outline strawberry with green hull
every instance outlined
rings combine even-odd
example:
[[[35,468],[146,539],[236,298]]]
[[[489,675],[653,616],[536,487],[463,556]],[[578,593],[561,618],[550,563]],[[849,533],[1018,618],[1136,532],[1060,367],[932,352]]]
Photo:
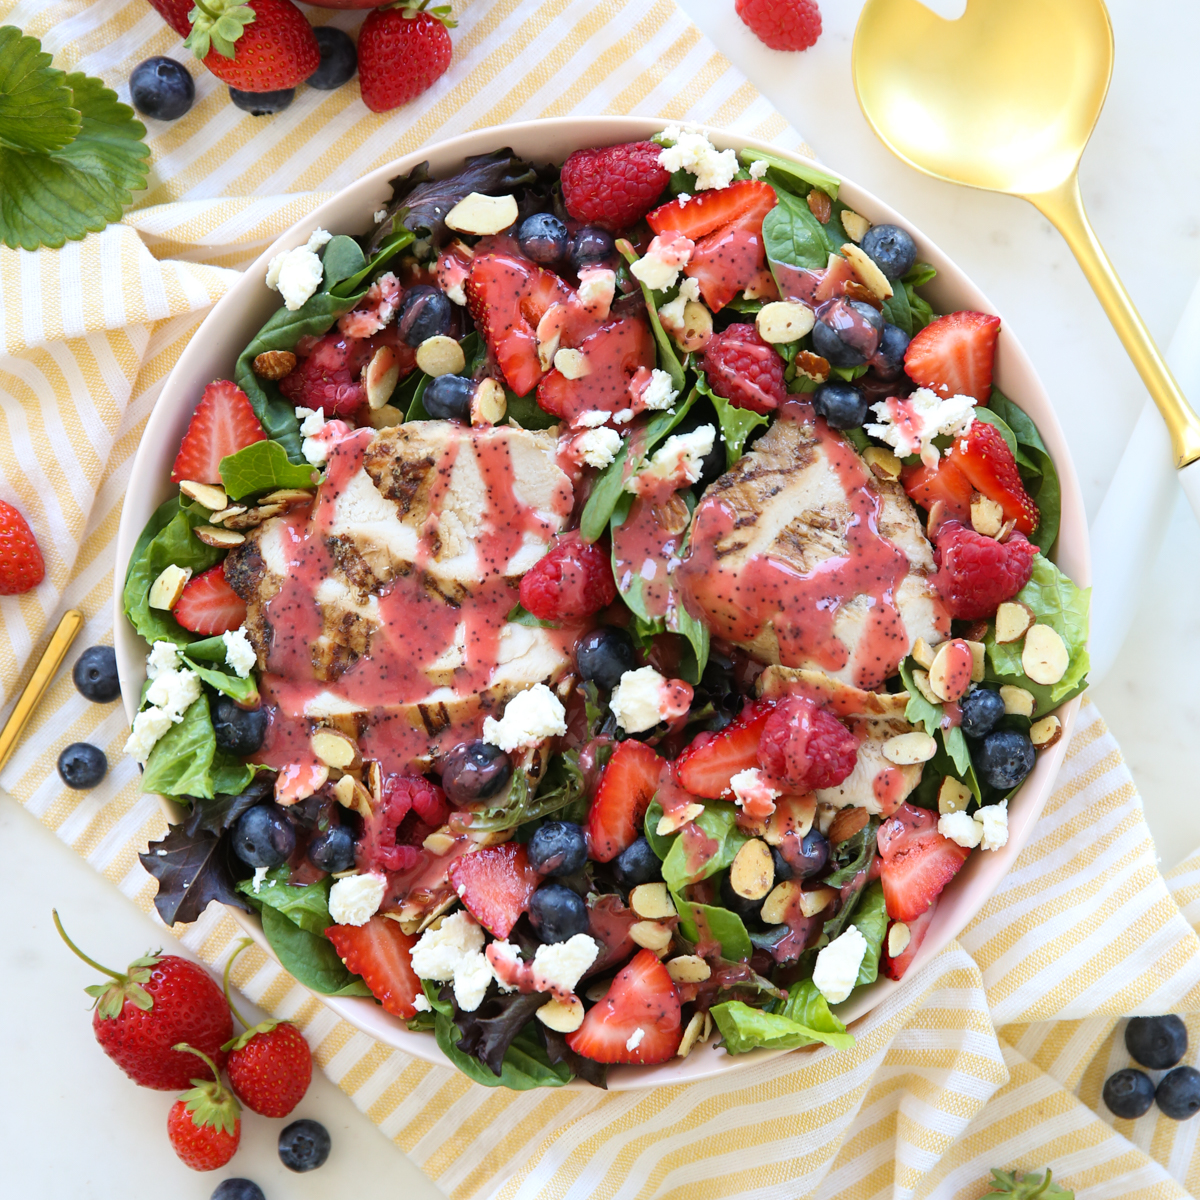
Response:
[[[197,0],[189,15],[191,30],[184,43],[210,71],[229,86],[246,92],[270,92],[293,88],[314,73],[320,64],[320,49],[311,26],[300,11],[288,0]]]
[[[240,1141],[240,1106],[229,1089],[220,1084],[218,1068],[209,1057],[185,1043],[174,1046],[175,1051],[196,1055],[210,1071],[212,1078],[195,1078],[190,1081],[193,1087],[179,1098],[169,1112],[167,1125],[170,1142],[180,1160],[191,1169],[199,1171],[216,1170],[226,1165],[236,1152]]]
[[[363,103],[373,112],[382,113],[407,104],[425,91],[444,74],[451,61],[452,45],[448,30],[457,24],[450,17],[450,6],[427,7],[429,0],[423,0],[419,5],[399,4],[375,9],[368,15],[359,32],[357,46],[359,79]]]

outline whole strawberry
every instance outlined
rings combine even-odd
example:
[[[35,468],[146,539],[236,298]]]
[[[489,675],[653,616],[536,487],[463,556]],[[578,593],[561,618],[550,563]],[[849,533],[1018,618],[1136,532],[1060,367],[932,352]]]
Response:
[[[306,1093],[312,1079],[312,1056],[307,1042],[294,1024],[284,1021],[267,1020],[252,1027],[224,1047],[229,1053],[226,1069],[231,1087],[238,1098],[251,1111],[267,1117],[284,1117],[294,1110]]]
[[[224,996],[214,980],[200,966],[178,956],[153,954],[134,960],[123,974],[108,969],[82,953],[68,938],[55,911],[54,920],[62,939],[82,960],[111,977],[112,982],[93,985],[84,990],[96,1000],[93,1022],[94,1034],[102,1049],[137,1084],[154,1089],[176,1091],[187,1086],[196,1068],[188,1056],[173,1049],[184,1040],[212,1058],[219,1068],[225,1064],[226,1054],[222,1046],[233,1034],[232,1018]]]
[[[366,106],[373,112],[384,112],[406,104],[429,88],[448,69],[453,46],[447,29],[457,24],[449,18],[449,5],[427,9],[428,0],[423,0],[419,6],[400,4],[371,11],[360,29],[357,48],[361,95]]]
[[[654,208],[670,179],[670,174],[658,163],[662,148],[649,141],[578,150],[572,153],[562,165],[561,178],[564,203],[569,215],[577,220],[615,230],[633,225]]]
[[[773,49],[789,51],[804,51],[816,43],[822,30],[821,16],[816,0],[735,0],[735,9],[740,18],[764,44]]]
[[[197,0],[190,14],[192,29],[184,44],[224,83],[242,91],[265,92],[292,88],[312,75],[320,64],[320,49],[312,28],[301,12],[288,0],[248,0],[247,4],[233,0]]]
[[[175,31],[182,37],[187,38],[191,32],[191,25],[187,17],[194,5],[194,0],[147,0],[150,4]]]
[[[45,574],[44,562],[37,542],[26,520],[17,509],[0,500],[0,595],[14,595],[26,593],[42,582]]]
[[[216,1170],[227,1164],[236,1152],[240,1139],[240,1106],[230,1091],[220,1083],[218,1070],[210,1058],[183,1042],[173,1048],[181,1052],[191,1053],[202,1059],[212,1073],[212,1079],[195,1078],[191,1080],[192,1088],[181,1095],[168,1114],[168,1136],[177,1155],[189,1168],[199,1171]]]

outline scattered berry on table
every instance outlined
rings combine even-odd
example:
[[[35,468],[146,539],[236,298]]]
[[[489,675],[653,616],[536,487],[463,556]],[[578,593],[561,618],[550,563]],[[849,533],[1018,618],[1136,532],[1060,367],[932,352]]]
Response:
[[[604,768],[590,805],[587,822],[592,858],[599,862],[610,862],[636,841],[641,834],[645,813],[658,788],[659,779],[664,762],[651,747],[635,739],[628,739],[618,744]]]
[[[912,338],[905,356],[905,369],[910,378],[920,386],[931,388],[941,399],[956,395],[972,396],[978,403],[986,404],[990,397],[996,344],[1000,326],[1000,317],[973,311],[958,311],[935,319]]]
[[[579,825],[572,822],[554,820],[543,823],[534,833],[527,846],[530,865],[541,875],[555,877],[570,876],[583,869],[587,861],[587,845],[583,830]]]
[[[409,346],[415,348],[428,338],[447,335],[450,331],[453,319],[453,305],[449,298],[439,289],[426,284],[419,284],[405,291],[400,305],[397,321],[400,337]]]
[[[191,10],[195,6],[193,0],[147,0],[151,5],[163,18],[181,37],[186,38],[191,32],[191,26],[188,16]]]
[[[422,403],[431,418],[441,420],[455,420],[469,424],[471,403],[476,387],[475,382],[462,376],[448,374],[429,379],[422,394]]]
[[[1200,1072],[1188,1066],[1179,1066],[1168,1072],[1159,1082],[1155,1091],[1155,1099],[1160,1110],[1165,1115],[1175,1120],[1187,1120],[1200,1111]]]
[[[611,233],[599,226],[587,225],[577,231],[571,240],[568,253],[570,265],[577,273],[586,267],[613,267],[618,257],[614,238]]]
[[[321,90],[334,90],[350,80],[357,71],[357,53],[353,39],[345,32],[333,26],[323,26],[313,29],[320,53],[320,64],[316,70],[306,81],[308,86]]]
[[[107,773],[108,763],[104,752],[97,747],[87,743],[75,743],[66,747],[60,754],[57,761],[58,772],[64,784],[74,790],[85,790],[97,786]]]
[[[256,805],[241,815],[233,831],[232,844],[234,852],[241,861],[254,868],[272,868],[282,865],[291,855],[295,848],[296,839],[295,830],[281,809],[272,803]]]
[[[255,1183],[244,1178],[237,1177],[224,1180],[216,1186],[209,1200],[267,1200],[261,1188]]]
[[[0,500],[0,595],[17,595],[26,593],[42,582],[45,574],[44,562],[37,542],[26,520],[18,510],[6,502]]]
[[[831,367],[846,368],[863,365],[877,353],[880,344],[884,325],[883,316],[874,306],[864,301],[840,298],[831,302],[828,308],[821,313],[812,330],[813,351],[827,360]]]
[[[617,686],[622,675],[636,667],[636,658],[631,638],[626,631],[614,626],[602,626],[582,636],[575,648],[576,663],[582,680],[593,682],[604,691],[610,691]]]
[[[868,417],[868,399],[852,384],[841,382],[827,382],[819,386],[813,394],[812,401],[816,414],[824,418],[832,429],[846,430],[861,427]]]
[[[1186,1026],[1179,1016],[1171,1014],[1163,1016],[1136,1017],[1129,1020],[1125,1030],[1125,1045],[1132,1058],[1142,1066],[1157,1070],[1171,1068],[1180,1062],[1187,1050],[1188,1038]]]
[[[763,414],[771,412],[787,399],[784,377],[784,362],[776,350],[761,338],[752,324],[733,324],[711,337],[704,348],[703,367],[712,391],[737,406]]]
[[[331,874],[349,870],[355,865],[355,848],[352,833],[346,826],[336,825],[318,833],[310,842],[306,852],[309,862],[319,869]]]
[[[1155,1099],[1155,1085],[1146,1074],[1137,1069],[1127,1068],[1116,1072],[1105,1081],[1102,1091],[1102,1097],[1105,1104],[1116,1117],[1126,1119],[1136,1119],[1148,1112]]]
[[[564,204],[569,215],[577,220],[614,230],[627,228],[643,218],[655,205],[670,180],[670,174],[658,163],[662,147],[650,142],[638,142],[619,145],[575,150],[562,165],[560,177]]]
[[[312,1078],[312,1056],[308,1045],[298,1028],[292,1022],[268,1020],[244,1031],[230,1046],[226,1070],[231,1088],[243,1105],[259,1115],[279,1119],[290,1114],[306,1094]]]
[[[806,878],[816,874],[823,870],[828,860],[830,848],[828,840],[815,826],[801,840],[797,851],[791,853],[788,862],[794,877]]]
[[[286,1126],[279,1135],[278,1148],[280,1159],[284,1166],[295,1172],[304,1172],[319,1168],[327,1161],[331,1148],[331,1138],[326,1128],[320,1123],[311,1119],[300,1119]]]
[[[499,793],[508,783],[512,775],[512,762],[508,754],[498,747],[479,739],[457,745],[444,756],[441,763],[442,787],[448,800],[453,804],[460,806],[491,798]]]
[[[195,97],[195,85],[191,75],[181,63],[164,56],[153,56],[140,63],[130,75],[130,93],[133,106],[142,115],[156,120],[173,121],[185,115],[193,105]]]
[[[587,908],[583,899],[575,892],[562,884],[549,883],[541,886],[533,895],[529,903],[529,917],[535,932],[541,941],[548,944],[565,942],[577,934],[589,932],[589,921]]]
[[[208,1056],[184,1046],[204,1062],[204,1068],[197,1064],[194,1086],[177,1100],[169,1112],[167,1126],[170,1141],[177,1155],[189,1168],[199,1171],[215,1170],[227,1164],[236,1152],[240,1139],[240,1106],[230,1090],[219,1082],[219,1070]]]
[[[255,753],[261,748],[268,724],[269,714],[266,708],[251,710],[242,709],[229,697],[220,694],[213,705],[212,717],[215,736],[218,747],[232,754],[243,757]]]
[[[244,623],[246,616],[246,604],[225,579],[225,563],[221,562],[187,582],[172,612],[173,617],[185,629],[208,636],[216,635],[237,629]]]
[[[236,385],[227,380],[217,380],[207,386],[184,435],[171,474],[173,483],[186,480],[217,485],[222,484],[219,468],[222,459],[253,443],[266,439],[267,435],[258,419],[248,398]]]
[[[422,986],[412,967],[411,950],[417,939],[403,931],[397,922],[381,916],[374,916],[361,926],[334,925],[325,931],[342,961],[351,972],[360,976],[384,1010],[407,1021],[416,1015],[415,998],[423,993]]]
[[[510,842],[462,855],[451,863],[447,877],[466,908],[480,924],[498,938],[506,938],[524,912],[530,909],[531,900],[541,880],[531,863],[527,846]]]
[[[771,711],[763,727],[758,752],[758,764],[773,778],[783,781],[797,794],[838,785],[850,775],[857,761],[858,741],[846,726],[829,712],[804,696],[787,696]]]
[[[320,50],[311,25],[297,7],[288,0],[247,0],[244,5],[225,8],[215,15],[206,9],[194,8],[191,13],[192,31],[185,43],[214,75],[230,86],[249,92],[273,92],[294,87],[311,76],[320,64]],[[221,52],[214,31],[225,41],[232,42],[232,57]],[[219,31],[213,29],[220,21]]]
[[[518,227],[517,240],[522,253],[535,262],[545,266],[552,266],[562,261],[567,253],[569,242],[567,227],[562,220],[550,213],[535,213],[526,218]]]
[[[662,877],[661,862],[648,841],[644,836],[640,836],[616,857],[613,863],[614,873],[618,883],[628,889],[646,883],[659,881]]]
[[[120,686],[114,648],[99,645],[87,648],[77,660],[72,672],[73,681],[80,694],[90,701],[97,703],[108,703],[120,697]]]
[[[735,9],[741,19],[760,41],[772,49],[784,51],[802,51],[812,47],[818,39],[822,31],[821,15],[816,0],[736,0]]]
[[[860,244],[862,249],[890,280],[899,280],[910,270],[916,261],[917,249],[914,240],[906,230],[893,224],[879,224],[871,227],[863,237]]]
[[[1016,730],[997,730],[986,736],[974,749],[973,758],[979,774],[989,785],[1007,792],[1022,782],[1032,769],[1036,761],[1036,752],[1028,735]]]
[[[614,602],[617,592],[609,556],[600,545],[583,542],[578,532],[570,532],[559,536],[545,555],[522,577],[519,590],[521,604],[537,618],[551,621],[576,619],[591,616]]]
[[[988,618],[994,614],[1000,603],[1013,598],[1030,579],[1037,548],[1016,532],[1004,544],[979,534],[955,521],[946,521],[935,532],[935,556],[939,570],[930,580],[952,617],[968,620]]]
[[[961,727],[964,734],[973,738],[982,738],[993,731],[1005,714],[1005,707],[998,691],[982,687],[976,687],[959,702],[961,714]]]
[[[358,41],[358,65],[362,98],[368,109],[377,113],[391,110],[406,104],[428,89],[447,69],[451,61],[452,45],[447,26],[455,23],[426,11],[401,8],[378,8],[371,11],[360,29]]]
[[[904,357],[911,339],[900,327],[890,323],[885,323],[877,351],[870,361],[872,367],[879,376],[886,380],[895,379],[902,375],[904,367]]]
[[[256,117],[274,115],[284,110],[290,106],[295,96],[295,88],[286,88],[270,91],[246,91],[229,85],[228,91],[230,100],[235,107]]]

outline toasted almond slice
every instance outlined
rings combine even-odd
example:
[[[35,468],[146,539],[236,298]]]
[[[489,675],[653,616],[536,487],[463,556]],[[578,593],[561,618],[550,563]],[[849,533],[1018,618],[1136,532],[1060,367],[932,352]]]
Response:
[[[831,844],[837,844],[852,837],[868,824],[869,818],[867,811],[860,807],[848,807],[840,809],[830,826],[828,838]]]
[[[700,1039],[701,1042],[707,1042],[712,1035],[714,1028],[714,1022],[710,1011],[705,1011],[704,1018],[704,1027]]]
[[[1062,637],[1050,625],[1035,623],[1026,633],[1021,662],[1026,675],[1033,681],[1044,686],[1050,686],[1060,681],[1066,673],[1070,662],[1070,656]]]
[[[229,503],[227,495],[222,487],[188,480],[183,480],[179,486],[182,494],[195,501],[212,512],[217,512],[227,507]]]
[[[771,889],[774,879],[774,864],[769,845],[757,838],[752,838],[741,845],[731,864],[729,879],[733,891],[744,899],[757,900],[764,898]]]
[[[831,888],[819,887],[810,891],[800,891],[799,904],[801,914],[806,917],[813,917],[824,911],[828,906],[838,895],[837,891]]]
[[[1012,533],[1015,528],[1015,519],[1005,522],[996,536],[996,540],[1001,543],[1007,542]]]
[[[473,426],[498,425],[505,417],[507,409],[507,401],[504,387],[494,379],[487,377],[478,383],[472,396],[470,407],[470,421]]]
[[[928,671],[934,660],[935,651],[923,638],[918,637],[914,643],[911,651],[911,655],[918,665]]]
[[[777,798],[775,811],[766,819],[763,839],[771,846],[781,845],[787,834],[793,834],[801,840],[812,828],[816,812],[816,800],[814,795],[808,794],[801,796],[785,796]]]
[[[370,409],[376,410],[385,406],[389,401],[399,380],[400,365],[391,346],[382,346],[377,349],[369,362],[363,370],[362,378]]]
[[[795,356],[794,365],[797,374],[819,384],[827,380],[831,369],[828,360],[810,351],[800,349]]]
[[[446,226],[456,232],[479,236],[498,234],[513,224],[518,218],[518,205],[514,195],[491,196],[472,191],[450,209],[443,220]]]
[[[366,422],[372,429],[381,430],[395,427],[405,422],[405,415],[402,410],[392,404],[387,404],[377,409],[368,409],[366,415]]]
[[[669,814],[665,814],[659,821],[656,827],[656,833],[660,836],[667,836],[678,831],[701,815],[704,810],[704,805],[697,803],[690,803],[683,808],[674,810]]]
[[[914,685],[921,695],[932,704],[939,705],[943,703],[942,698],[935,693],[930,685],[928,672],[920,669],[913,669],[912,674]]]
[[[578,996],[572,995],[565,1000],[555,997],[536,1010],[535,1015],[540,1022],[556,1032],[569,1033],[578,1029],[584,1021],[584,1007]]]
[[[893,922],[888,931],[887,944],[887,952],[890,958],[894,959],[901,955],[907,948],[911,940],[911,932],[907,924],[900,922]]]
[[[845,209],[839,214],[843,228],[853,242],[860,243],[871,226],[871,222],[853,210]]]
[[[666,884],[661,882],[638,885],[632,889],[629,895],[629,906],[639,918],[646,920],[660,920],[674,918],[678,913],[671,899]]]
[[[596,1003],[604,999],[610,989],[612,981],[610,978],[605,980],[599,980],[590,984],[587,988],[584,994],[589,1001]]]
[[[208,525],[196,526],[193,532],[200,542],[215,548],[229,549],[244,543],[246,539],[242,533],[220,527]]]
[[[638,945],[660,955],[668,949],[672,940],[672,931],[669,927],[653,921],[640,921],[634,923],[629,929],[629,937]]]
[[[761,918],[766,924],[778,925],[785,924],[790,907],[798,903],[802,888],[801,881],[793,879],[779,882],[767,896],[761,908]]]
[[[978,683],[985,679],[986,662],[985,658],[986,648],[984,641],[966,640],[966,643],[972,654],[972,660],[971,683]]]
[[[755,327],[759,335],[764,341],[774,344],[784,344],[796,341],[810,332],[815,324],[815,314],[808,305],[793,301],[775,301],[764,305],[755,318]]]
[[[465,355],[460,344],[454,339],[445,335],[438,335],[425,339],[416,349],[416,363],[419,369],[434,377],[450,374],[460,374],[465,367]]]
[[[191,569],[171,564],[162,571],[150,587],[147,602],[149,607],[169,611],[175,607],[192,574]]]
[[[676,1055],[681,1058],[686,1058],[697,1043],[701,1039],[707,1014],[695,1011],[684,1030]]]
[[[300,489],[280,489],[263,496],[258,503],[264,505],[277,504],[287,507],[310,503],[314,497],[314,491]]]
[[[1057,743],[1062,737],[1063,729],[1061,722],[1056,715],[1051,714],[1034,723],[1030,728],[1029,735],[1034,746],[1041,750],[1048,749]]]
[[[970,516],[973,529],[981,535],[996,538],[1004,524],[1003,508],[999,503],[977,492],[972,497],[970,504]]]
[[[382,788],[383,776],[381,764],[376,760],[368,760],[364,763],[363,776],[364,785],[369,789],[372,804],[376,806],[382,803]]]
[[[210,518],[210,523],[214,525],[221,525],[230,518],[239,516],[247,511],[247,506],[241,505],[233,505],[213,513]]]
[[[1004,705],[1005,714],[1031,717],[1036,707],[1036,698],[1027,690],[1014,685],[1004,685],[999,688],[999,693]]]
[[[683,327],[681,332],[676,336],[676,340],[682,349],[689,352],[696,352],[702,349],[711,338],[713,331],[712,314],[706,306],[698,301],[688,301],[683,308]]]
[[[896,765],[914,765],[928,761],[936,754],[937,744],[934,738],[922,731],[914,731],[892,737],[883,743],[881,751],[885,759]]]
[[[893,296],[893,286],[879,267],[861,247],[853,243],[846,243],[841,248],[841,253],[850,263],[862,284],[881,300],[887,300]]]
[[[554,367],[565,378],[569,380],[576,380],[584,377],[589,374],[591,369],[586,355],[581,350],[564,348],[557,351],[553,359]]]
[[[1017,601],[1005,601],[998,606],[995,619],[995,640],[997,644],[1009,644],[1020,640],[1036,622],[1036,614],[1026,605]]]
[[[284,506],[271,504],[253,507],[241,513],[225,518],[224,527],[228,529],[241,530],[256,528],[267,520],[284,511]]]
[[[946,776],[942,781],[938,791],[938,808],[939,814],[947,814],[967,809],[972,798],[972,793],[966,785],[952,777]]]
[[[892,452],[884,447],[870,445],[863,452],[863,458],[876,477],[880,479],[893,481],[898,479],[901,473],[902,465],[898,457]]]
[[[703,958],[693,954],[676,956],[665,963],[669,975],[677,983],[696,983],[703,982],[710,978],[711,972],[709,965]]]
[[[455,844],[457,839],[447,832],[438,830],[428,835],[421,844],[425,850],[437,857],[444,856]]]
[[[362,764],[358,747],[354,740],[339,731],[326,727],[321,727],[313,731],[310,740],[311,749],[318,760],[331,767],[346,771],[350,771]]]
[[[358,813],[365,819],[369,819],[373,812],[370,794],[363,784],[349,774],[344,774],[332,784],[331,789],[339,804]]]
[[[928,678],[930,689],[945,702],[957,701],[966,693],[970,685],[974,662],[972,653],[966,642],[960,639],[952,639],[939,646],[929,670]]]

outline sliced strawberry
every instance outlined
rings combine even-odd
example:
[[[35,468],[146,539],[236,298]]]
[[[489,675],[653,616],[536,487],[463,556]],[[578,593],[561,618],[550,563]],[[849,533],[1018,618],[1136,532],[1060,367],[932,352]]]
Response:
[[[929,388],[942,398],[954,395],[972,396],[978,403],[986,405],[990,397],[996,341],[1000,326],[1000,317],[974,311],[958,311],[935,319],[912,339],[905,354],[905,371],[918,385]]]
[[[585,355],[588,373],[577,379],[568,379],[555,368],[542,378],[537,390],[538,405],[545,411],[570,421],[585,411],[598,410],[613,412],[632,406],[629,383],[639,368],[653,368],[656,362],[655,342],[648,324],[638,316],[607,323],[581,341],[577,348]]]
[[[905,803],[880,826],[877,837],[882,863],[881,878],[887,913],[895,921],[914,921],[928,911],[945,886],[961,868],[971,851],[937,833],[938,814]]]
[[[172,613],[181,626],[190,631],[210,636],[239,628],[246,619],[246,604],[226,581],[223,562],[188,581]]]
[[[658,207],[647,215],[646,220],[656,234],[672,229],[696,242],[704,236],[738,221],[749,214],[757,212],[760,230],[762,218],[776,202],[775,192],[771,186],[759,180],[734,181],[727,188],[706,190],[685,202],[676,200]]]
[[[423,993],[422,986],[412,967],[411,951],[417,937],[405,933],[396,921],[380,916],[374,916],[361,926],[335,925],[326,929],[325,933],[348,970],[362,977],[369,989],[387,1012],[406,1020],[416,1016],[415,998]]]
[[[879,971],[888,978],[899,980],[906,972],[922,943],[933,918],[937,903],[936,899],[923,914],[911,921],[905,922],[909,936],[909,940],[904,950],[893,959],[888,952],[892,927],[900,922],[889,922],[888,935],[884,939]]]
[[[189,480],[209,484],[222,484],[219,468],[222,459],[253,443],[266,439],[267,435],[258,419],[248,398],[233,382],[218,379],[207,386],[184,435],[171,474],[171,481]]]
[[[1023,486],[1014,456],[1003,436],[994,425],[976,419],[968,432],[957,440],[947,453],[947,459],[974,489],[1001,505],[1005,520],[1015,520],[1017,530],[1027,535],[1033,532],[1039,523],[1040,515],[1036,505]]]
[[[609,862],[637,840],[646,811],[656,791],[663,761],[651,747],[634,739],[627,739],[618,745],[605,767],[589,810],[586,828],[591,848],[591,857],[600,862]]]
[[[761,701],[746,706],[738,718],[718,733],[700,733],[677,760],[677,775],[684,787],[694,795],[706,798],[720,798],[732,795],[731,778],[740,771],[759,768],[758,753],[761,736],[773,709],[773,704]]]
[[[767,267],[762,231],[763,220],[775,205],[775,193],[769,186],[760,184],[745,210],[732,221],[702,238],[696,246],[684,270],[685,274],[698,281],[704,302],[714,312],[718,311],[759,280]]]
[[[921,464],[904,467],[901,474],[901,480],[906,492],[913,501],[928,511],[938,502],[943,504],[942,519],[954,518],[969,524],[971,499],[975,489],[948,456],[944,455],[934,469]]]
[[[529,902],[540,881],[540,877],[529,864],[525,845],[509,842],[455,858],[449,869],[449,879],[465,906],[480,923],[498,938],[506,938],[521,915],[527,910]]]
[[[573,1051],[596,1062],[650,1064],[664,1062],[676,1053],[682,1038],[680,997],[675,985],[662,962],[649,949],[641,949],[615,977],[605,997],[588,1011],[580,1028],[567,1035],[567,1043]]]

